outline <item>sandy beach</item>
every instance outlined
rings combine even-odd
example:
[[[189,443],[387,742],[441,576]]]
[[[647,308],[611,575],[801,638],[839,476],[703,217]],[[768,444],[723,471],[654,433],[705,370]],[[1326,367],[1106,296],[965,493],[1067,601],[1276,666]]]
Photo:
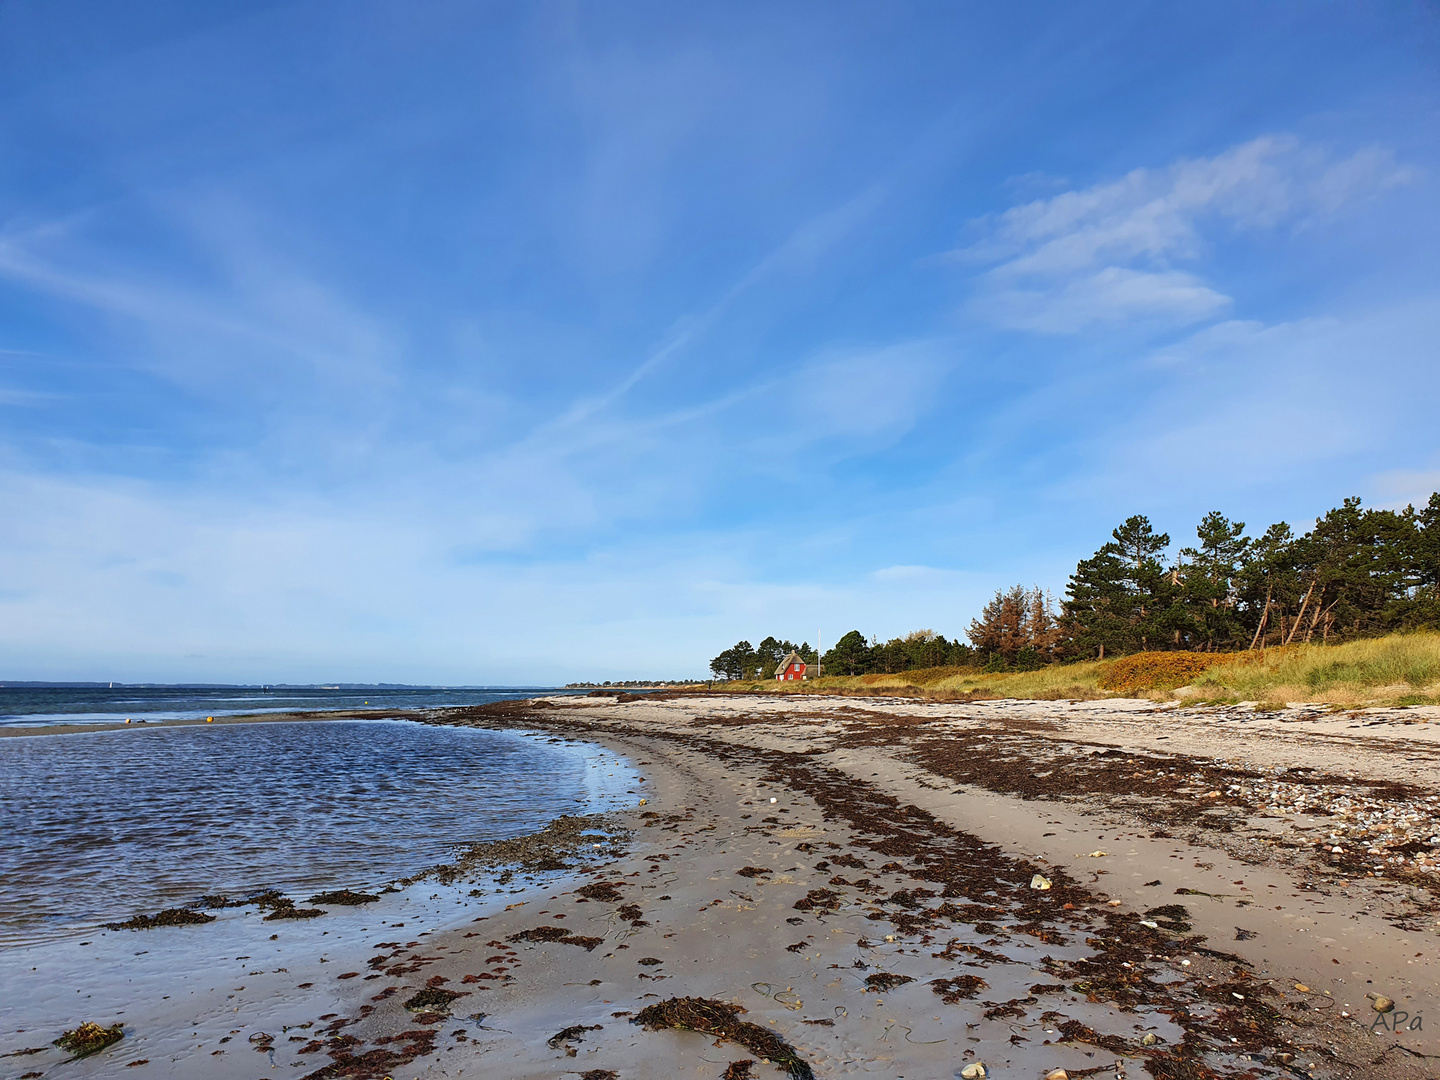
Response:
[[[882,699],[661,694],[637,700],[553,698],[431,713],[425,723],[535,729],[600,744],[636,765],[645,779],[632,810],[479,858],[535,872],[571,868],[511,895],[473,900],[481,913],[423,935],[375,918],[326,945],[328,964],[246,983],[285,1009],[251,1025],[243,987],[185,1031],[189,1041],[160,1040],[130,1017],[123,1041],[62,1071],[65,1076],[196,1076],[281,1076],[586,1078],[840,1076],[947,1077],[1208,1076],[1424,1077],[1435,1074],[1437,879],[1427,855],[1436,824],[1440,729],[1413,709],[1340,715],[1311,710],[1180,709],[1144,701],[923,703]],[[64,1055],[53,1049],[2,1059],[6,1076],[48,1076]],[[122,931],[139,943],[163,935],[207,935],[214,926]],[[443,885],[463,886],[464,864]]]

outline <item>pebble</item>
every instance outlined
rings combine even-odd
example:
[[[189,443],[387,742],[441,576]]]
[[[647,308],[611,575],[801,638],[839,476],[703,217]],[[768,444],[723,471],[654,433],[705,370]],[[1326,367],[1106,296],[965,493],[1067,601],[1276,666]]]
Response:
[[[1037,890],[1049,890],[1052,886],[1052,882],[1041,874],[1035,874],[1030,883],[1031,888]]]
[[[963,1080],[983,1080],[988,1075],[988,1071],[983,1062],[975,1062],[966,1066],[962,1069],[960,1074]]]
[[[1382,1014],[1388,1013],[1393,1010],[1394,1004],[1393,1000],[1383,995],[1366,995],[1372,999],[1372,1007],[1375,1012]]]

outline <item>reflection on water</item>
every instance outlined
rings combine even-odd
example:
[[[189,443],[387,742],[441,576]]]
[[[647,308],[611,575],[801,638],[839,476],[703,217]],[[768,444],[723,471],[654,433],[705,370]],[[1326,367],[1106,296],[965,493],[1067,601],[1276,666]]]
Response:
[[[430,727],[412,723],[334,721],[187,727],[4,739],[0,748],[0,946],[58,937],[110,920],[192,901],[203,894],[278,888],[300,897],[320,888],[376,886],[447,859],[457,843],[527,833],[561,814],[605,809],[600,793],[634,787],[627,768],[616,763],[597,769],[593,748],[518,733]]]

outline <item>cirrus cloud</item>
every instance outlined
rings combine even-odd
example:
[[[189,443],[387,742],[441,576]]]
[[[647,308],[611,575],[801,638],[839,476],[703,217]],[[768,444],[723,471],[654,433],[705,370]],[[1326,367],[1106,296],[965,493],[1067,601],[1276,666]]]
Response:
[[[1195,274],[1176,265],[1201,259],[1213,244],[1212,233],[1305,226],[1361,198],[1414,179],[1414,171],[1401,166],[1387,150],[1369,147],[1341,159],[1290,136],[1262,136],[1209,158],[1186,159],[1161,169],[1136,168],[1121,179],[1033,201],[971,222],[979,238],[953,256],[983,266],[969,312],[1004,327],[1047,333],[1075,333],[1095,324],[1136,321],[1189,325],[1219,314],[1231,306],[1230,298]]]

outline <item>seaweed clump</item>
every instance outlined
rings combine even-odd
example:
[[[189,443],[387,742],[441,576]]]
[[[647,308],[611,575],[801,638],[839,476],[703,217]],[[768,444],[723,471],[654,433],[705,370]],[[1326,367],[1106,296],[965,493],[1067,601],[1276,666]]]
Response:
[[[793,906],[796,910],[809,911],[814,910],[833,911],[839,908],[841,901],[841,894],[831,889],[820,888],[808,891],[806,897],[796,902]]]
[[[544,925],[507,936],[507,941],[552,942],[579,946],[590,951],[603,942],[603,938],[576,935],[564,928],[551,925]]]
[[[865,980],[867,988],[880,992],[886,992],[897,986],[915,981],[912,977],[895,973],[880,972],[869,976]]]
[[[962,975],[957,977],[932,980],[929,984],[936,994],[940,995],[945,1004],[957,1004],[960,1000],[974,998],[980,990],[988,989],[988,983],[982,978],[972,975]]]
[[[319,893],[311,897],[307,902],[313,904],[322,904],[338,906],[357,906],[373,902],[379,899],[379,895],[353,891],[347,888],[339,890]]]
[[[742,1007],[711,999],[687,997],[674,998],[650,1006],[641,1011],[632,1022],[652,1031],[670,1029],[689,1030],[738,1043],[761,1058],[777,1065],[795,1080],[815,1080],[810,1066],[791,1045],[774,1033],[755,1024],[738,1020],[738,1015],[745,1011]]]
[[[123,1038],[123,1025],[118,1023],[108,1029],[90,1020],[81,1024],[77,1028],[66,1031],[54,1041],[54,1045],[71,1053],[76,1060],[96,1053]]]
[[[139,914],[124,922],[104,924],[106,930],[128,930],[149,929],[166,926],[176,926],[208,923],[216,920],[215,916],[185,908],[173,908],[163,910],[153,915]]]
[[[413,1012],[447,1012],[454,1001],[466,994],[461,992],[451,991],[432,987],[420,990],[405,1002],[403,1008]]]
[[[568,1045],[570,1041],[579,1041],[583,1039],[586,1032],[600,1030],[602,1025],[575,1025],[566,1028],[552,1035],[547,1041],[547,1045],[553,1049],[559,1049],[563,1047],[567,1056],[574,1057],[577,1053],[574,1047]]]
[[[1192,929],[1189,913],[1185,906],[1177,904],[1170,904],[1149,909],[1144,913],[1148,918],[1158,923],[1161,928],[1177,933],[1186,933]]]
[[[575,890],[576,895],[592,900],[604,902],[618,902],[624,898],[617,887],[623,883],[618,882],[614,883],[601,881],[588,884]]]
[[[326,912],[317,908],[298,908],[293,901],[286,899],[273,905],[273,910],[264,917],[264,921],[272,921],[290,919],[305,919],[323,916]]]

